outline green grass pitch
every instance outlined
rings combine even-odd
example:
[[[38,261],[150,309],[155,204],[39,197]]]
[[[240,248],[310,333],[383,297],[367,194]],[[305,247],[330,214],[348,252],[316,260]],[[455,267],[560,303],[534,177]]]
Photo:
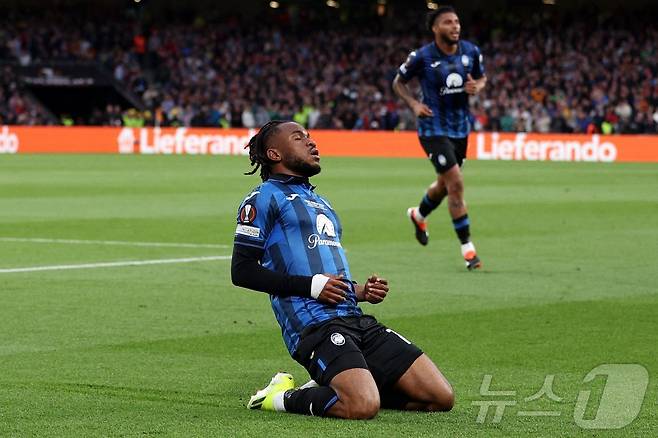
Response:
[[[355,279],[362,281],[373,272],[390,279],[391,293],[382,305],[362,307],[423,348],[453,384],[458,399],[453,412],[432,414],[383,411],[372,421],[354,422],[246,410],[248,395],[268,382],[274,372],[287,369],[303,384],[308,376],[287,354],[266,295],[231,286],[228,260],[20,272],[7,270],[41,266],[63,266],[230,255],[237,205],[260,179],[241,175],[249,167],[246,157],[78,156],[0,156],[0,325],[0,436],[505,436],[650,436],[658,426],[658,281],[658,166],[654,164],[592,164],[517,162],[468,162],[465,173],[472,233],[485,267],[479,272],[466,272],[444,204],[430,219],[430,246],[421,248],[414,239],[405,208],[418,202],[433,177],[431,165],[423,160],[323,158],[324,171],[314,179],[318,191],[330,200],[343,221],[343,240]],[[582,382],[591,369],[604,364],[638,364],[648,372],[649,384],[638,417],[620,430],[582,429],[573,417],[579,394],[591,391],[582,420],[597,422],[597,407],[612,398],[625,402],[610,412],[629,411],[638,394],[605,394],[606,376]],[[497,423],[492,408],[484,422],[477,422],[481,401],[512,400]],[[545,396],[528,401],[552,374],[555,400]],[[514,391],[505,397],[480,394],[484,376],[491,375],[491,391]],[[193,243],[201,246],[138,246],[111,242]],[[98,243],[49,241],[57,239],[103,241]]]

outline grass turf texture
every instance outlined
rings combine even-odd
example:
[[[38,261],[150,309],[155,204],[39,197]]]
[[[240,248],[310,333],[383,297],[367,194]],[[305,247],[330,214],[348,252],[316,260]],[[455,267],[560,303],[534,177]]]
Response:
[[[404,436],[588,435],[648,436],[658,427],[657,291],[655,278],[658,249],[658,165],[468,162],[465,173],[472,232],[485,268],[480,272],[466,273],[444,204],[430,219],[430,246],[417,245],[404,211],[418,202],[434,173],[425,160],[351,159],[324,158],[324,172],[313,180],[339,213],[344,227],[343,241],[356,279],[362,282],[372,271],[388,278],[393,291],[382,305],[362,307],[422,347],[444,372],[455,388],[458,403],[452,412],[434,414],[385,411],[368,423],[249,411],[244,406],[251,392],[265,385],[275,371],[290,370],[301,385],[308,374],[287,355],[266,295],[235,288],[229,282],[229,261],[57,271],[0,274],[0,436]],[[0,237],[46,238],[232,244],[236,206],[259,180],[241,175],[248,163],[245,157],[39,156],[0,156]],[[593,418],[605,378],[583,385],[583,378],[592,368],[604,363],[639,363],[648,370],[651,381],[638,419],[620,431],[586,431],[575,425],[573,412],[579,390],[593,390],[586,418]],[[191,257],[230,254],[230,249],[111,246],[0,241],[0,268]],[[516,390],[516,396],[497,398],[517,401],[498,423],[476,423],[479,408],[472,401],[498,399],[479,394],[484,374],[493,375],[492,390]],[[538,391],[548,374],[555,374],[553,391],[564,400],[523,401]],[[520,417],[520,410],[560,411],[558,417]]]

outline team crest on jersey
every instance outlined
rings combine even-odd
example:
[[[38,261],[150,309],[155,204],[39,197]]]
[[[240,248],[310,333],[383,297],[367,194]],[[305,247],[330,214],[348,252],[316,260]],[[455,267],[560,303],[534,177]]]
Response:
[[[462,55],[461,60],[462,63],[464,67],[467,67],[470,63],[470,58],[466,55]]]
[[[341,346],[345,344],[345,339],[343,335],[339,333],[333,333],[330,337],[331,342],[335,345],[337,346]]]
[[[257,211],[255,207],[251,204],[245,204],[241,209],[239,215],[239,222],[246,224],[248,223],[252,223],[255,219],[257,215]]]

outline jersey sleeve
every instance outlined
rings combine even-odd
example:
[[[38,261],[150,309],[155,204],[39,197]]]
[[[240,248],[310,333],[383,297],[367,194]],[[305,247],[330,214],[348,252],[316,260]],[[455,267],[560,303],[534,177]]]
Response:
[[[244,199],[239,207],[236,222],[236,227],[234,241],[234,245],[237,245],[264,249],[267,240],[273,228],[277,212],[277,205],[272,196],[262,193],[258,190],[255,190]]]
[[[474,51],[473,56],[474,60],[473,63],[472,75],[473,79],[478,79],[482,78],[485,74],[485,70],[483,62],[483,55],[482,55],[479,47],[473,45]]]
[[[398,73],[404,81],[408,81],[415,77],[421,76],[422,71],[423,61],[420,55],[419,57],[418,51],[412,51],[408,56],[406,60],[398,69]]]

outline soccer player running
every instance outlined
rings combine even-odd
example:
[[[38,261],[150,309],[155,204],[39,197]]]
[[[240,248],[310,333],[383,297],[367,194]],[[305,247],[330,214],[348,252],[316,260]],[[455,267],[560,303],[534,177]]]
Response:
[[[461,251],[468,269],[472,270],[481,267],[481,262],[470,239],[470,224],[464,197],[464,186],[461,167],[466,156],[468,135],[470,130],[470,113],[468,107],[468,96],[478,94],[484,87],[486,82],[480,49],[475,45],[460,38],[460,22],[455,10],[449,6],[443,6],[428,14],[427,26],[434,36],[434,41],[410,53],[405,63],[401,65],[393,82],[393,90],[411,107],[418,119],[418,132],[420,142],[439,176],[428,188],[418,207],[408,208],[407,214],[415,228],[416,239],[423,245],[427,245],[429,236],[427,229],[426,217],[447,197],[449,212],[457,235],[461,243]],[[419,79],[422,91],[422,102],[416,99],[405,83],[415,77]]]
[[[372,275],[362,285],[354,282],[341,244],[342,228],[337,215],[329,202],[315,192],[308,178],[320,173],[320,156],[315,142],[301,125],[293,122],[273,121],[263,126],[247,145],[254,174],[259,168],[263,183],[248,194],[239,207],[231,270],[234,285],[268,293],[275,316],[281,328],[284,341],[291,356],[308,370],[312,380],[296,389],[292,375],[285,373],[276,373],[269,385],[252,396],[248,404],[249,408],[353,419],[368,419],[374,417],[381,407],[410,410],[447,411],[453,407],[454,397],[451,386],[431,360],[420,349],[403,337],[362,312],[357,302],[381,303],[390,289],[385,279]]]

